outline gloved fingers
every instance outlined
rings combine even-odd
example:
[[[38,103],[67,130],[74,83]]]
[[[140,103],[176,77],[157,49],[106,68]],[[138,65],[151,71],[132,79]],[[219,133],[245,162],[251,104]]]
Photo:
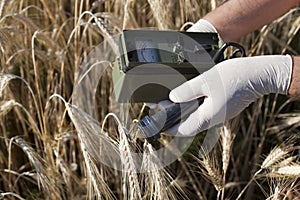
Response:
[[[200,132],[205,130],[215,125],[216,125],[216,123],[212,124],[211,122],[212,117],[213,109],[212,101],[208,98],[206,98],[203,103],[196,111],[191,114],[188,118],[165,131],[166,134],[172,136],[193,136],[199,133]],[[213,119],[212,121],[215,122]]]
[[[186,82],[174,89],[169,93],[169,96],[170,100],[176,103],[178,103],[187,102],[195,99],[200,97],[207,96],[208,86],[202,75],[200,75]]]

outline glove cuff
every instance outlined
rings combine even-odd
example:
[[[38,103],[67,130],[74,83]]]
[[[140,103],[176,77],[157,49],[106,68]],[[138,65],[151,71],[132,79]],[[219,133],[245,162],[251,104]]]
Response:
[[[291,56],[289,55],[271,55],[267,56],[263,56],[259,58],[265,59],[264,64],[267,68],[265,68],[264,77],[265,82],[266,80],[266,84],[264,84],[264,88],[261,92],[264,94],[273,93],[277,93],[287,95],[291,82],[292,71],[293,61]]]
[[[292,78],[293,68],[293,59],[291,55],[287,54],[286,56],[288,57],[288,65],[287,63],[289,70],[289,74],[287,82],[287,85],[285,89],[285,93],[283,94],[288,95],[290,94],[288,92],[291,85]]]

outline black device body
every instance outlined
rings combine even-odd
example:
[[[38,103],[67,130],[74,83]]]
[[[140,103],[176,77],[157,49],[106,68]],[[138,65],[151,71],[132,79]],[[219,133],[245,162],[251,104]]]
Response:
[[[240,45],[233,42],[225,43],[219,48],[218,34],[214,33],[198,33],[170,31],[136,30],[131,30],[122,32],[120,39],[120,55],[113,70],[113,79],[115,86],[115,93],[118,101],[149,102],[156,103],[160,101],[168,99],[168,95],[170,90],[208,70],[218,63],[224,60],[224,52],[227,48],[232,46],[236,48],[231,57],[235,57],[239,54],[246,56],[244,48]],[[160,137],[160,133],[164,131],[188,117],[191,113],[195,111],[203,101],[203,98],[180,104],[173,103],[153,115],[147,115],[138,122],[138,127],[145,138],[151,143]],[[151,79],[157,80],[161,79],[167,81],[165,83],[168,87],[157,84],[151,84]],[[166,66],[173,70],[167,70]]]
[[[142,133],[144,137],[148,140],[149,143],[153,143],[156,139],[160,138],[160,133],[165,131],[173,126],[177,123],[183,120],[187,117],[198,108],[201,103],[203,102],[204,98],[200,98],[189,102],[178,104],[180,103],[173,103],[165,107],[165,108],[158,112],[152,115],[147,115],[142,119],[138,122],[138,127]]]
[[[169,98],[168,97],[170,90],[206,71],[216,64],[213,59],[219,49],[218,42],[219,42],[217,33],[199,33],[171,31],[141,30],[124,30],[119,38],[119,50],[120,54],[116,60],[113,70],[113,77],[115,97],[118,102],[149,102],[156,103]]]

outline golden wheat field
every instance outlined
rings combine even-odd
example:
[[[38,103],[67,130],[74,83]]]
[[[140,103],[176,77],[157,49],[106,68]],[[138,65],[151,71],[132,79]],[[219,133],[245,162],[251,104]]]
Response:
[[[198,156],[205,133],[197,135],[181,156],[165,167],[156,156],[155,148],[162,147],[171,139],[166,136],[161,138],[155,147],[135,135],[136,129],[135,123],[143,114],[144,106],[140,104],[115,104],[112,99],[111,67],[110,60],[101,60],[102,56],[107,56],[114,43],[102,41],[110,41],[111,37],[126,29],[155,28],[161,30],[184,30],[185,25],[194,23],[208,12],[220,4],[221,0],[69,0],[0,0],[0,177],[0,199],[143,199],[200,199],[297,199],[300,195],[300,166],[299,159],[300,106],[299,101],[275,94],[263,97],[254,103],[236,118],[218,129],[219,141],[205,157]],[[239,42],[246,48],[248,56],[270,54],[292,54],[296,55],[300,53],[300,7],[298,6],[270,24],[244,37]],[[93,97],[86,97],[94,100],[95,104],[91,109],[95,111],[95,116],[91,116],[74,106],[72,102],[87,103],[86,98],[81,102],[73,97],[76,82],[84,67],[92,67],[96,61],[100,65],[107,62],[109,66],[103,74]],[[104,164],[100,159],[122,156],[121,170]],[[90,60],[89,66],[84,64],[98,44],[102,44],[96,60]],[[142,171],[137,171],[134,152],[140,152]],[[84,74],[90,78],[96,75],[88,70]],[[109,160],[104,160],[113,165],[120,164]]]

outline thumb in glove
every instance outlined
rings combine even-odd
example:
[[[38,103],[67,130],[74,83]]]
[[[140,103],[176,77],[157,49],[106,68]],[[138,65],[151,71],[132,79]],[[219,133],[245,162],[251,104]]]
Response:
[[[167,134],[181,136],[191,136],[231,119],[236,116],[253,102],[257,99],[266,94],[273,93],[287,94],[291,79],[292,67],[292,58],[288,55],[275,55],[273,56],[261,56],[242,58],[237,58],[224,61],[214,66],[213,68],[176,88],[171,91],[169,95],[171,101],[178,103],[186,102],[201,97],[205,97],[204,101],[195,112],[190,115],[186,120],[178,124],[166,131]]]

